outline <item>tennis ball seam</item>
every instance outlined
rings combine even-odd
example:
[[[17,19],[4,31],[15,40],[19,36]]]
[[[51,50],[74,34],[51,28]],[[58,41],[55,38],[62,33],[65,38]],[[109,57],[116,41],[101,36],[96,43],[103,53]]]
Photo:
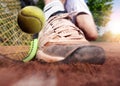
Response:
[[[37,19],[40,23],[41,27],[43,27],[43,25],[42,21],[38,19],[38,18],[34,16],[26,15],[21,12],[20,13],[21,15],[27,17],[31,18],[29,17]]]

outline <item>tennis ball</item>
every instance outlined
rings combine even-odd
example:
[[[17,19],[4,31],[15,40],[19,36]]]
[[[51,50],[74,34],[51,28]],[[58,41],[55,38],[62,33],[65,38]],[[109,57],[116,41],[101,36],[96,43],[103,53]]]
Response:
[[[27,33],[32,34],[38,33],[43,27],[45,22],[45,17],[43,11],[39,8],[35,6],[27,6],[25,7],[18,12],[18,18],[17,19],[19,27],[20,25],[21,30]]]

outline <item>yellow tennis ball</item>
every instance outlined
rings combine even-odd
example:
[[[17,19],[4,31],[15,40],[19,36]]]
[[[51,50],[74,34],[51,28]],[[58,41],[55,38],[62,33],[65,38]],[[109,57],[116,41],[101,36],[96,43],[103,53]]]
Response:
[[[35,6],[27,6],[25,7],[19,11],[18,16],[18,20],[17,18],[18,24],[22,30],[23,31],[30,34],[38,33],[43,27],[45,22],[45,17],[43,11],[39,8]]]

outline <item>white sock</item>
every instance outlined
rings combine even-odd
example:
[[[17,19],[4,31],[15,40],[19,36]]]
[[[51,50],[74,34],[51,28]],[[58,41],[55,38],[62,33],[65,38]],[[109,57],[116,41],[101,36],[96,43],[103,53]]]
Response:
[[[46,20],[54,13],[58,11],[65,11],[64,7],[61,1],[59,0],[55,0],[51,2],[46,5],[45,5],[44,9],[44,13],[46,18]]]
[[[77,12],[78,13],[83,12],[88,14],[91,15],[91,11],[90,13],[89,9],[84,0],[66,0],[65,9],[66,7],[67,12],[71,13],[72,12]]]

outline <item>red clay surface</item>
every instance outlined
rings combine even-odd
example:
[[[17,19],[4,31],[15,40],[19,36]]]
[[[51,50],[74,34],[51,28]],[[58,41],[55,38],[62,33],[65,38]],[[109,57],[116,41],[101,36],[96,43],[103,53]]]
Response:
[[[120,43],[94,43],[92,44],[103,47],[106,52],[106,60],[105,64],[101,65],[93,65],[77,63],[75,64],[68,64],[70,65],[64,64],[49,64],[41,63],[37,61],[33,61],[26,63],[12,61],[0,56],[0,86],[120,86]]]

